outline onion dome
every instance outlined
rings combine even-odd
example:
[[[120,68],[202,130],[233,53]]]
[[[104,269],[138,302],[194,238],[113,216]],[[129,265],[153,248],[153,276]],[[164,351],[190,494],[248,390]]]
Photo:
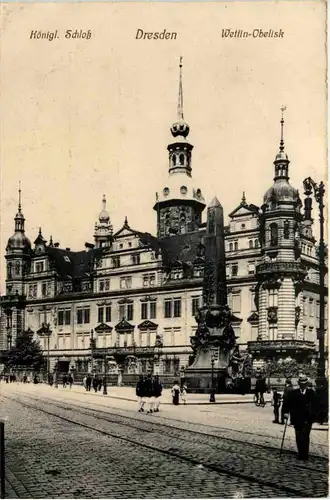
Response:
[[[286,179],[278,179],[271,188],[268,189],[264,196],[264,203],[267,203],[273,200],[278,202],[285,201],[296,201],[299,199],[299,195],[298,190],[293,187]]]
[[[99,219],[100,223],[108,223],[110,219],[110,217],[109,213],[106,209],[106,197],[107,196],[103,195],[102,204],[102,210],[99,215]]]
[[[8,239],[6,251],[13,249],[17,250],[19,249],[23,250],[27,248],[31,249],[31,243],[29,239],[25,235],[25,231],[24,227],[25,219],[23,214],[21,210],[21,190],[19,187],[19,196],[18,211],[15,217],[15,232],[13,236]]]

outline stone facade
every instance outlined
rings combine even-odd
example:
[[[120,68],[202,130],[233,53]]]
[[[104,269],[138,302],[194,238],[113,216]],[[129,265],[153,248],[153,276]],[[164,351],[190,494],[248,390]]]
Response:
[[[157,196],[154,208],[157,213],[157,238],[130,227],[127,218],[119,230],[114,234],[104,196],[102,202],[102,210],[95,226],[94,243],[85,243],[85,250],[77,252],[62,248],[50,238],[47,244],[40,230],[33,247],[25,233],[20,200],[15,222],[15,235],[9,239],[6,251],[7,270],[6,295],[1,298],[0,349],[8,348],[8,337],[14,343],[18,332],[31,327],[45,352],[49,352],[51,368],[60,362],[63,369],[75,368],[82,371],[102,365],[106,352],[110,358],[110,370],[122,365],[127,370],[143,371],[151,369],[164,373],[179,374],[182,367],[188,366],[192,352],[190,340],[196,329],[195,313],[202,304],[202,288],[204,264],[204,237],[206,224],[202,222],[202,213],[206,205],[201,190],[192,185],[192,146],[187,140],[189,126],[183,119],[182,98],[182,81],[180,77],[178,120],[171,127],[173,140],[169,147],[169,170],[168,183]],[[312,233],[311,208],[306,206],[303,214],[298,192],[288,184],[288,158],[281,147],[275,161],[275,183],[267,192],[261,207],[248,203],[244,193],[241,202],[229,215],[229,223],[225,228],[225,242],[228,303],[234,315],[233,325],[241,351],[249,348],[256,359],[264,359],[263,341],[267,352],[271,343],[274,355],[295,356],[295,341],[309,358],[317,348],[317,336],[319,295],[317,245]],[[289,352],[282,347],[284,340],[288,340]],[[281,350],[276,349],[277,341],[281,341]],[[49,339],[45,324],[50,326]]]

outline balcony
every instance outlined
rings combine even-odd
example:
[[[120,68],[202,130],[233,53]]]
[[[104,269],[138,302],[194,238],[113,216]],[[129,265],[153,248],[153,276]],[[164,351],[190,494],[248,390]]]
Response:
[[[20,295],[17,293],[15,294],[10,294],[0,297],[0,304],[4,309],[15,306],[16,307],[24,307],[24,306],[26,302],[26,296],[24,295]]]
[[[315,343],[311,341],[307,341],[291,339],[283,339],[279,340],[264,340],[248,341],[248,351],[253,354],[271,355],[275,355],[277,353],[285,353],[290,354],[306,352],[315,352],[316,348]]]
[[[256,275],[265,274],[283,273],[294,274],[300,274],[305,275],[306,273],[305,267],[301,263],[293,262],[271,262],[267,263],[263,263],[256,266]]]

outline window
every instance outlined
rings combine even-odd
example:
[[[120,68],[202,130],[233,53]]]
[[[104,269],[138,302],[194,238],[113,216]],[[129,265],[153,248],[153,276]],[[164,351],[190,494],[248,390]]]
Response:
[[[132,277],[130,276],[126,276],[128,277],[124,277],[120,278],[120,288],[122,289],[126,289],[131,288],[132,284]]]
[[[306,297],[303,297],[303,315],[307,315],[308,311],[307,310],[307,302]]]
[[[81,308],[77,309],[77,323],[80,324],[89,324],[90,322],[90,308],[88,307],[86,308]]]
[[[234,249],[235,251],[238,250],[238,242],[236,242],[238,241],[234,242]]]
[[[275,324],[269,324],[269,340],[277,340],[277,325]]]
[[[251,303],[250,308],[251,306],[251,312],[255,312],[256,311],[255,298],[255,292],[253,291],[251,291],[250,296]]]
[[[44,271],[44,263],[42,262],[38,262],[40,263],[36,263],[36,273],[40,273]]]
[[[180,165],[184,165],[184,161],[185,159],[184,154],[180,154],[179,157],[179,159]]]
[[[303,325],[303,340],[306,340],[306,325]]]
[[[108,322],[106,323],[111,322],[111,306],[106,306],[105,309],[105,321]]]
[[[65,311],[61,310],[59,311],[58,312],[58,325],[60,326],[64,325],[64,312]]]
[[[170,299],[166,299],[164,302],[164,317],[167,318],[171,318],[172,316],[172,300]]]
[[[277,246],[278,244],[278,227],[276,223],[272,223],[271,225],[270,223],[270,245],[273,246]]]
[[[123,244],[119,244],[119,248],[122,249],[123,249]]]
[[[141,304],[141,319],[143,319],[143,320],[148,318],[148,303],[146,302]]]
[[[255,274],[255,263],[253,262],[249,262],[248,265],[248,274],[251,275]]]
[[[47,283],[42,283],[42,297],[45,297],[49,294],[47,293],[48,291]]]
[[[200,306],[200,301],[201,297],[199,296],[195,296],[197,297],[192,297],[192,316],[195,316],[198,311],[198,310]]]
[[[37,285],[35,284],[33,285],[29,285],[28,292],[28,296],[32,298],[37,297]]]
[[[238,264],[232,264],[231,271],[233,272],[231,273],[233,277],[237,276],[238,274]]]
[[[311,297],[311,299],[309,299],[309,316],[313,317],[315,315],[314,310],[314,301]]]
[[[106,280],[100,280],[99,283],[99,291],[108,291],[110,288],[110,280],[108,279],[104,279]]]
[[[240,313],[241,311],[241,296],[240,292],[237,292],[232,294],[232,312],[235,313]]]
[[[118,256],[114,257],[112,257],[112,264],[114,268],[116,268],[120,267],[120,257]]]
[[[128,321],[132,321],[133,319],[134,312],[133,303],[129,303],[131,304],[123,304],[119,305],[119,320],[122,321],[120,320],[124,319]]]
[[[253,248],[253,240],[249,240],[249,247],[250,249]]]
[[[143,275],[143,287],[150,287],[155,286],[156,281],[155,276],[155,274],[145,274],[147,275]]]
[[[258,248],[259,246],[259,241],[260,240],[256,239],[255,238],[254,243],[255,248]]]
[[[229,251],[233,251],[233,244],[231,241],[229,244]]]
[[[98,323],[103,323],[104,319],[104,308],[102,307],[98,307]]]
[[[132,261],[133,265],[141,264],[140,263],[140,254],[135,254],[130,257],[132,257]]]
[[[316,317],[319,318],[320,316],[320,303],[318,300],[316,303]]]
[[[173,304],[174,302],[174,312],[173,316],[176,317],[181,317],[181,298],[177,299],[174,299]]]
[[[278,290],[276,289],[270,289],[268,294],[269,300],[268,307],[277,307],[278,305]]]
[[[156,317],[156,301],[151,301],[149,302],[145,302],[141,303],[141,319],[155,319]]]

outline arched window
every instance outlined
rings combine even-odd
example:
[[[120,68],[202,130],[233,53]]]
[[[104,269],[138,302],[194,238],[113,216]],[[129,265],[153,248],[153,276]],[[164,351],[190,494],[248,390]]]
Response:
[[[229,251],[233,251],[233,244],[231,241],[229,244]]]
[[[234,244],[234,250],[238,250],[238,243],[237,240]]]
[[[172,165],[175,166],[176,166],[176,163],[177,159],[176,154],[173,154],[172,157]]]
[[[284,223],[284,239],[289,239],[290,225],[289,221],[287,219]]]
[[[185,158],[184,154],[181,153],[179,157],[180,165],[184,165]]]
[[[258,248],[259,246],[259,240],[257,239],[255,239],[254,244],[255,248]]]
[[[272,223],[270,226],[270,245],[273,246],[277,246],[278,244],[278,227],[276,223]]]
[[[249,247],[250,249],[253,248],[253,240],[249,240]]]

